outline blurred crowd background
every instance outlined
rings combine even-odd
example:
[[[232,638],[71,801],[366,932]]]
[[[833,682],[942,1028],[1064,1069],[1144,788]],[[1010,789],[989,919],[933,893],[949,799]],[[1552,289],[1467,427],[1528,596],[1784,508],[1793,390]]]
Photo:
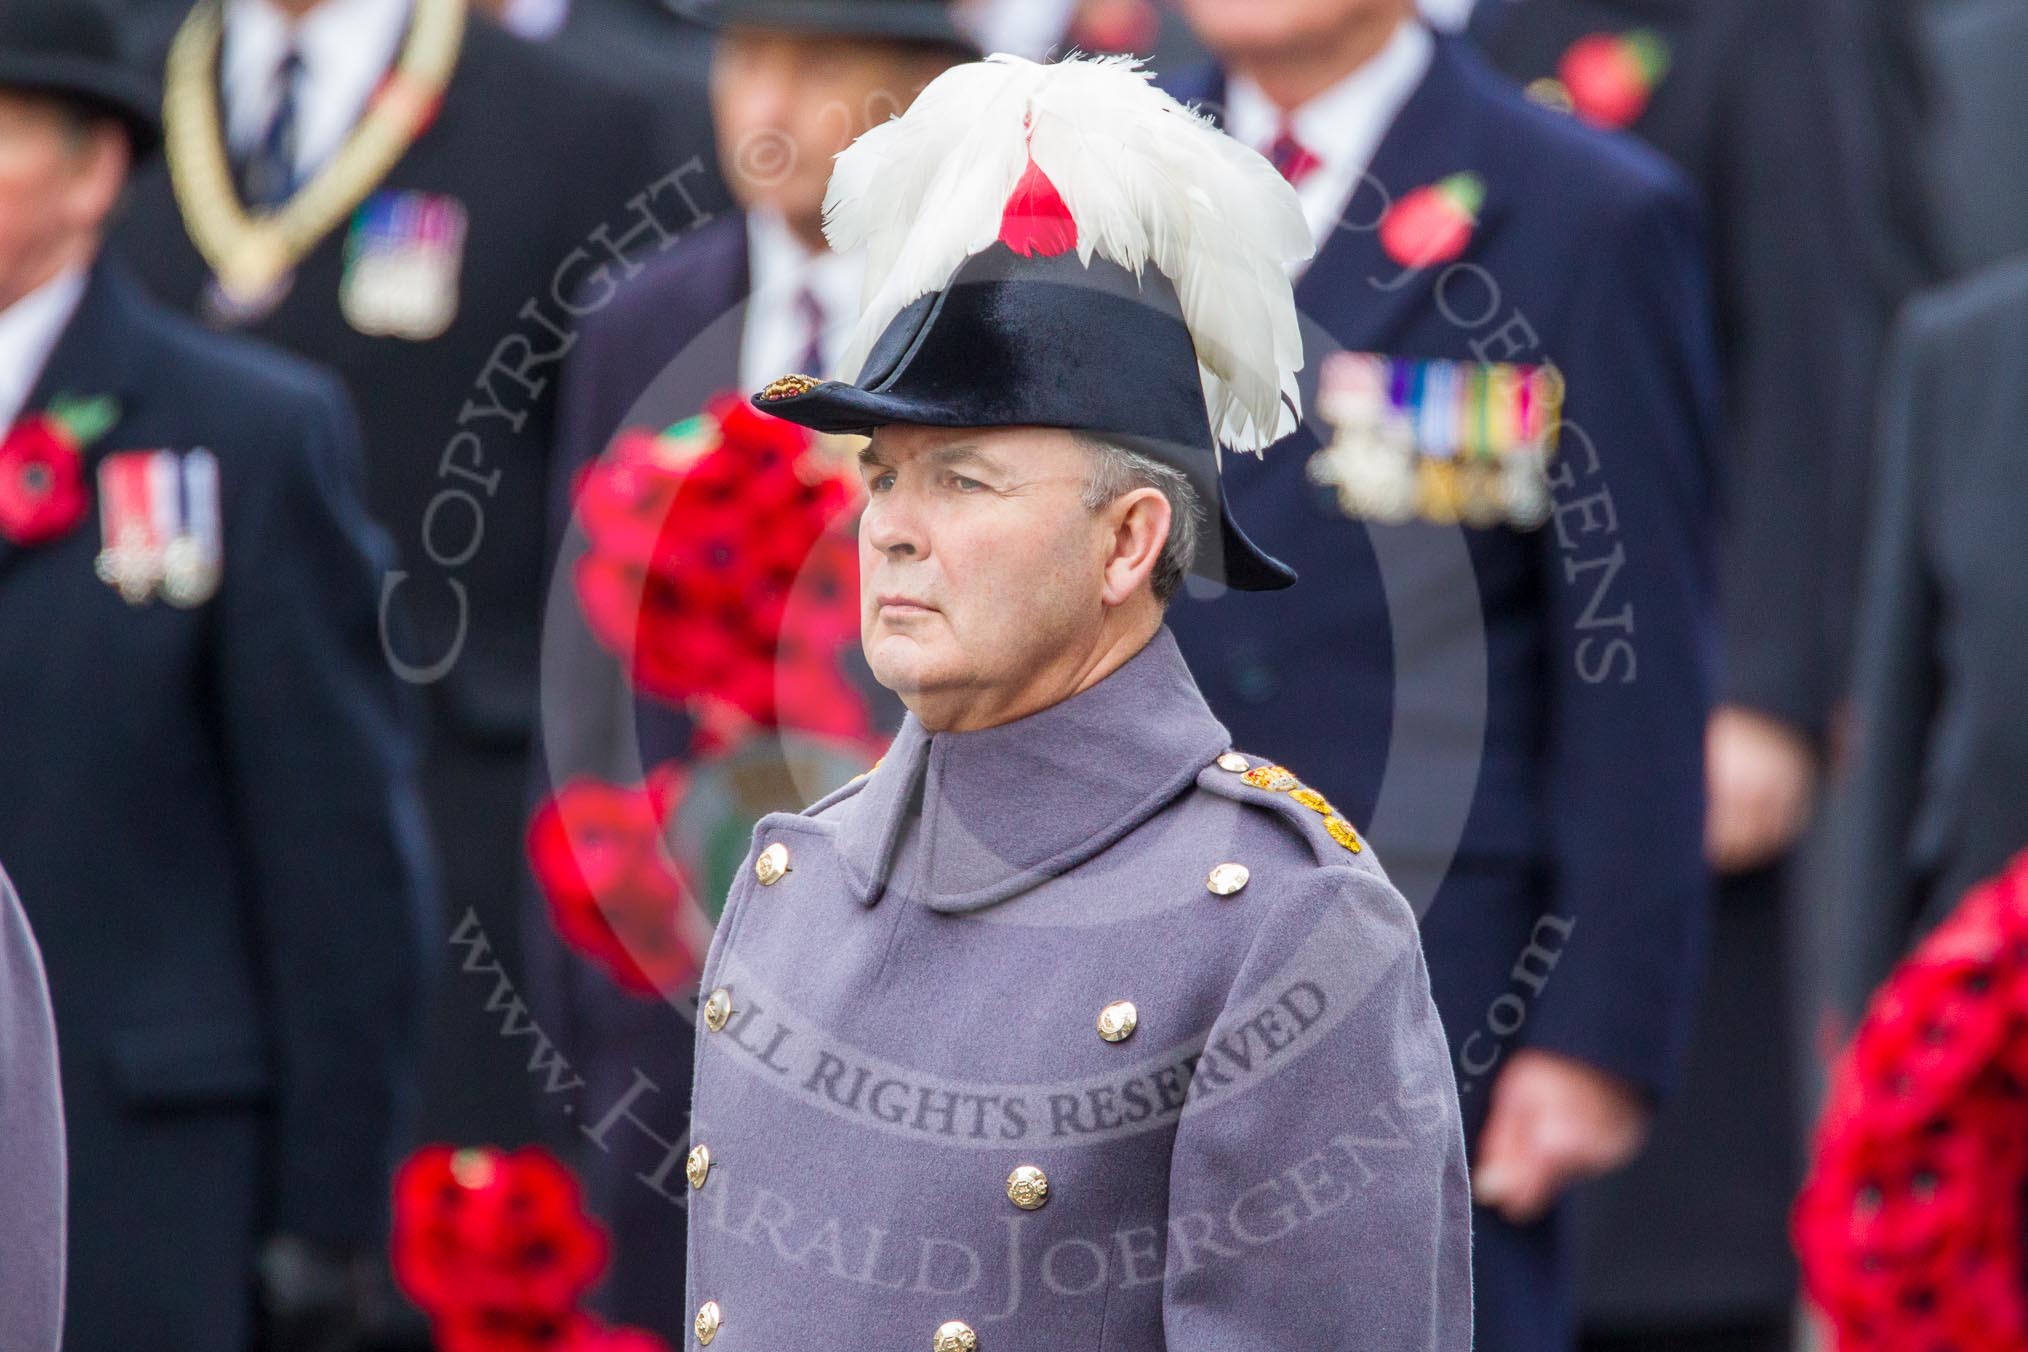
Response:
[[[900,709],[848,663],[825,665],[856,634],[849,523],[790,476],[768,486],[768,519],[730,524],[706,468],[757,494],[742,472],[773,434],[726,397],[791,371],[822,373],[858,303],[855,261],[827,254],[815,221],[831,154],[968,50],[924,30],[918,0],[685,6],[660,0],[121,0],[120,58],[168,113],[111,210],[105,252],[135,287],[210,330],[236,332],[337,373],[332,406],[308,421],[260,420],[324,387],[293,365],[246,379],[192,367],[176,396],[212,401],[195,426],[330,445],[291,509],[288,487],[236,491],[226,451],[226,596],[260,598],[204,622],[258,632],[243,645],[170,627],[205,612],[109,601],[84,553],[71,590],[0,544],[0,848],[48,960],[72,1144],[67,1347],[97,1349],[687,1346],[681,1174],[695,973],[747,829],[865,769]],[[1874,1297],[1814,1273],[1806,1301],[1797,1243],[1847,1259],[1896,1184],[1852,1165],[1844,1211],[1792,1225],[1827,1082],[1883,982],[2028,840],[2028,7],[2019,0],[1427,0],[1421,22],[1599,137],[1640,143],[1697,197],[1719,427],[1697,444],[1720,467],[1704,854],[1713,886],[1691,1038],[1631,1166],[1579,1190],[1548,1278],[1589,1349],[2026,1346],[1999,1314],[1956,1342],[1901,1342],[1949,1291]],[[449,1195],[525,1186],[563,1233],[604,1235],[549,1335],[472,1331],[427,1245],[385,1256],[390,1196],[415,1234]],[[977,52],[1134,52],[1166,83],[1226,57],[1242,22],[1212,0],[959,0],[949,16]],[[2003,1151],[1976,1156],[2017,1307],[2023,1179]],[[111,329],[61,350],[67,394],[143,386]],[[47,353],[0,342],[0,393],[30,409]],[[1286,709],[1285,745],[1251,748],[1305,764],[1298,704],[1261,672],[1240,702]],[[1390,12],[1386,0],[1261,0],[1351,29]],[[185,875],[174,921],[97,905],[107,890],[142,898]],[[1312,131],[1287,118],[1258,146],[1295,180]],[[36,207],[14,169],[0,168],[0,228]],[[126,430],[119,445],[198,445],[174,420]],[[1548,175],[1510,191],[1547,212],[1568,187]],[[356,1159],[328,1162],[295,1138],[357,1143]],[[295,1098],[298,1055],[335,1069]],[[678,513],[696,571],[675,556],[663,515]]]

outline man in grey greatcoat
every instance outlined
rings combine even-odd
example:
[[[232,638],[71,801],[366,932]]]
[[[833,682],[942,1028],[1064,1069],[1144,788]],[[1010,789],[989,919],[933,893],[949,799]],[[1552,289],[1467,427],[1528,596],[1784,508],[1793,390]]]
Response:
[[[840,381],[786,375],[755,396],[758,407],[825,432],[871,434],[858,460],[867,500],[860,524],[862,644],[873,672],[911,711],[874,770],[801,812],[762,819],[703,971],[688,1179],[692,1345],[747,1348],[1233,1352],[1293,1348],[1463,1348],[1470,1345],[1469,1197],[1459,1110],[1412,913],[1354,827],[1287,767],[1231,747],[1162,620],[1185,574],[1246,591],[1287,586],[1294,575],[1250,542],[1224,509],[1216,455],[1265,447],[1295,418],[1296,319],[1284,265],[1311,247],[1296,198],[1273,169],[1117,63],[1032,64],[1008,57],[956,67],[839,158],[826,215],[833,245],[868,250],[867,306]]]
[[[0,1311],[0,1345],[16,1352],[57,1352],[61,1326],[65,1247],[65,1147],[53,1020],[40,952],[10,880],[0,870],[0,1161]]]

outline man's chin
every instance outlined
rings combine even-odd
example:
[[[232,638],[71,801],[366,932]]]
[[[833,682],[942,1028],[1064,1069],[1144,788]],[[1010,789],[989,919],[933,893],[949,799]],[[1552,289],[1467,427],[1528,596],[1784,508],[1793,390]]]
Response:
[[[907,698],[929,692],[949,683],[941,662],[925,645],[910,635],[885,632],[876,635],[863,646],[869,670],[880,685],[899,696]]]

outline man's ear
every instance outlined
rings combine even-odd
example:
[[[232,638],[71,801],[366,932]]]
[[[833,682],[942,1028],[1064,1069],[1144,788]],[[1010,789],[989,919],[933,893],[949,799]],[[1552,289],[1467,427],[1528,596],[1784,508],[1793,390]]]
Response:
[[[87,129],[77,157],[77,178],[71,186],[71,198],[77,225],[95,233],[102,228],[118,204],[133,160],[130,144],[126,131],[109,119],[97,119]]]
[[[1143,486],[1121,495],[1103,509],[1102,518],[1108,529],[1109,550],[1104,562],[1103,602],[1109,606],[1121,606],[1148,584],[1168,538],[1173,514],[1167,497],[1158,488]]]

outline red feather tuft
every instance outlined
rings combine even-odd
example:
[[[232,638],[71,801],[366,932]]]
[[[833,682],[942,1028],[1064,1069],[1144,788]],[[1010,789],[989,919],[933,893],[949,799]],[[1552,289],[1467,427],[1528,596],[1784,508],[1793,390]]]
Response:
[[[1023,174],[1006,203],[998,239],[1015,252],[1027,256],[1052,256],[1069,251],[1077,245],[1076,222],[1054,185],[1031,158]]]

